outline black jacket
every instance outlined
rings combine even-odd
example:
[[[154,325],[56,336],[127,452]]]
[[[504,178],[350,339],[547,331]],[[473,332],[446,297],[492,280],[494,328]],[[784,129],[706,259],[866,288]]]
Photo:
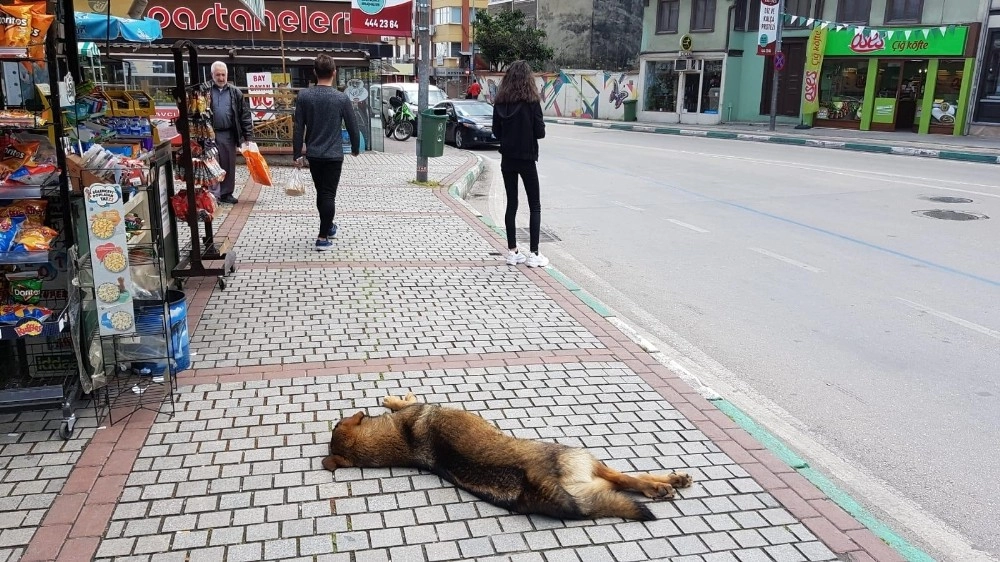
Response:
[[[237,131],[238,137],[237,144],[253,140],[253,127],[250,108],[250,104],[241,91],[233,83],[227,83],[226,87],[230,92],[233,101],[232,106],[234,113],[232,117],[232,121],[238,124]],[[205,82],[202,86],[203,91],[207,92],[211,92],[214,82],[211,80]]]
[[[520,102],[508,104],[495,104],[493,115],[493,133],[500,141],[499,152],[506,158],[537,161],[539,153],[538,140],[545,137],[545,126],[540,102]]]

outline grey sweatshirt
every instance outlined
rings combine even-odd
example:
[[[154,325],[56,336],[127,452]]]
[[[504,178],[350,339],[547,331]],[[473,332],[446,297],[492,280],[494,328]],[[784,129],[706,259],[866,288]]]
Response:
[[[360,135],[351,101],[346,95],[332,86],[312,86],[297,95],[294,117],[293,144],[293,158],[298,159],[302,154],[303,140],[307,148],[306,157],[312,159],[343,160],[342,122],[350,135],[352,154],[358,154],[360,144]]]

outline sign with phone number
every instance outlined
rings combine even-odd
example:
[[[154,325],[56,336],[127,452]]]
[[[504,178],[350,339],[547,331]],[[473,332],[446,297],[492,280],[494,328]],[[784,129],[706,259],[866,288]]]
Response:
[[[413,36],[413,0],[351,0],[351,34],[364,34],[384,36],[403,37]]]

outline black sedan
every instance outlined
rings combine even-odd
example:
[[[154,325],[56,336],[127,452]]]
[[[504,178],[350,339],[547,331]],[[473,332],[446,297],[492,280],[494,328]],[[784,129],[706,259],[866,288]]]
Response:
[[[456,148],[463,148],[483,144],[498,144],[499,142],[492,132],[493,106],[488,103],[478,100],[446,100],[437,104],[435,108],[444,109],[448,117],[445,141],[453,143]]]

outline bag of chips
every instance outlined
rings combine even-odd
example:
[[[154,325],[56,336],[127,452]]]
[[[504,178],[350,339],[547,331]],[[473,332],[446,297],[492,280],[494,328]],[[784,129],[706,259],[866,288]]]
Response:
[[[40,321],[44,321],[52,315],[53,311],[44,307],[33,305],[28,305],[16,304],[14,305],[6,305],[0,306],[0,323],[9,324],[15,324],[25,319],[34,319]]]
[[[21,217],[25,219],[26,225],[43,225],[45,221],[46,211],[48,201],[43,199],[33,200],[26,199],[24,200],[17,200],[5,206],[0,206],[0,219],[7,218]]]
[[[14,241],[22,226],[26,219],[24,216],[18,216],[14,217],[8,217],[0,218],[0,252],[9,252],[14,245]]]
[[[15,140],[7,145],[0,156],[0,178],[6,178],[13,172],[25,165],[34,156],[40,145],[39,141],[23,142]]]
[[[31,26],[32,26],[30,42],[28,52],[28,58],[39,60],[44,60],[45,56],[45,48],[46,36],[51,25],[55,19],[55,15],[33,14]]]
[[[16,304],[38,304],[41,298],[42,286],[42,280],[38,278],[37,272],[24,272],[26,273],[7,274],[11,301]]]
[[[36,252],[49,251],[53,240],[58,236],[59,232],[47,226],[25,225],[24,224],[15,238],[14,245],[11,252]]]
[[[15,47],[26,47],[31,39],[32,29],[32,6],[26,5],[13,6],[9,5],[0,5],[0,30],[2,34],[0,38],[0,46]]]

